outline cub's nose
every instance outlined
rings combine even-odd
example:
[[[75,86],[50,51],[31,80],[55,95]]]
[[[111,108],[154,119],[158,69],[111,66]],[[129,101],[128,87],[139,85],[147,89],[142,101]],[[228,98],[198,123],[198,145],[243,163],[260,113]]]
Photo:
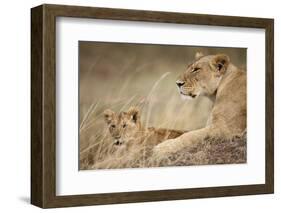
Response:
[[[185,84],[183,81],[178,80],[177,82],[176,80],[176,83],[179,88]]]

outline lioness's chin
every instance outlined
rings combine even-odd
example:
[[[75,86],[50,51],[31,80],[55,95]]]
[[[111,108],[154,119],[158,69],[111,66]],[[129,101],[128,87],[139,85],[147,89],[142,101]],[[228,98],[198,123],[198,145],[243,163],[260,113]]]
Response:
[[[193,96],[186,95],[181,93],[180,95],[182,100],[195,100],[197,97],[197,95],[193,95]]]

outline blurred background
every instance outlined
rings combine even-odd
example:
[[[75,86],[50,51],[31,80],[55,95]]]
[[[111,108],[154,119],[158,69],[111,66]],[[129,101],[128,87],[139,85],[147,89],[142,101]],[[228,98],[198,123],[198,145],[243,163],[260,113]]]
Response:
[[[116,112],[125,111],[131,106],[138,106],[141,110],[141,115],[142,123],[146,126],[160,127],[173,129],[188,130],[197,129],[204,126],[211,108],[211,103],[207,98],[199,97],[196,101],[188,102],[183,101],[178,93],[175,82],[179,74],[185,71],[187,65],[193,61],[196,52],[200,51],[206,55],[211,54],[224,53],[229,56],[233,64],[244,69],[246,68],[246,48],[240,48],[197,47],[191,46],[169,45],[139,44],[94,42],[80,41],[79,46],[80,104],[80,113],[79,117],[80,121],[80,154],[86,153],[91,148],[107,140],[105,136],[107,127],[103,118],[103,111],[109,108]]]

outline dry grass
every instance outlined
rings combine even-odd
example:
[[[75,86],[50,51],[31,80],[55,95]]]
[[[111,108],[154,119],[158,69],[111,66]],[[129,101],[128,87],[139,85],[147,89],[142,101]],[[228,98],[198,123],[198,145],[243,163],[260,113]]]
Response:
[[[204,126],[211,108],[211,102],[206,98],[200,98],[193,102],[183,102],[180,98],[175,85],[175,81],[178,75],[184,71],[188,62],[193,60],[195,51],[201,51],[207,54],[222,52],[227,53],[239,67],[246,64],[246,53],[244,49],[228,48],[204,48],[173,46],[165,46],[121,44],[86,42],[80,42],[79,46],[80,100],[80,125],[79,129],[80,139],[79,145],[80,153],[80,169],[113,168],[129,168],[140,167],[184,165],[245,162],[246,145],[244,140],[228,143],[224,141],[218,143],[218,139],[211,145],[207,140],[195,153],[186,152],[178,153],[174,156],[170,156],[160,162],[154,162],[150,157],[152,147],[136,147],[124,155],[116,154],[116,150],[112,145],[112,140],[107,131],[107,127],[103,119],[103,111],[108,108],[116,112],[125,111],[131,106],[138,106],[141,110],[141,119],[145,127],[151,126],[159,128],[165,128],[183,130],[191,130],[200,128]]]
[[[246,163],[246,132],[243,135],[235,137],[229,140],[224,140],[212,138],[207,139],[199,144],[191,150],[182,150],[176,153],[161,159],[157,160],[152,157],[152,147],[146,147],[142,145],[135,146],[128,152],[123,152],[119,153],[117,152],[107,153],[108,155],[103,159],[94,163],[93,160],[94,156],[91,152],[84,160],[82,164],[84,168],[91,169],[137,168],[153,167],[174,166],[206,165],[211,164],[223,164]]]

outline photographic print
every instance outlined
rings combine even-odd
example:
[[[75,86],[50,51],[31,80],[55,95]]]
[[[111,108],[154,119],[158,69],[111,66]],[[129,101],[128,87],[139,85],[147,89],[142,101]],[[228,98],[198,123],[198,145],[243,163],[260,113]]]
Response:
[[[78,206],[160,201],[186,199],[265,194],[274,193],[274,19],[258,18],[136,10],[44,4],[31,9],[31,203],[42,208],[69,207]],[[257,104],[257,93],[260,104]]]
[[[246,70],[247,64],[246,60],[247,48],[241,48],[172,45],[118,43],[83,41],[79,41],[79,152],[79,170],[159,167],[246,163],[247,149],[246,131],[247,103]]]

